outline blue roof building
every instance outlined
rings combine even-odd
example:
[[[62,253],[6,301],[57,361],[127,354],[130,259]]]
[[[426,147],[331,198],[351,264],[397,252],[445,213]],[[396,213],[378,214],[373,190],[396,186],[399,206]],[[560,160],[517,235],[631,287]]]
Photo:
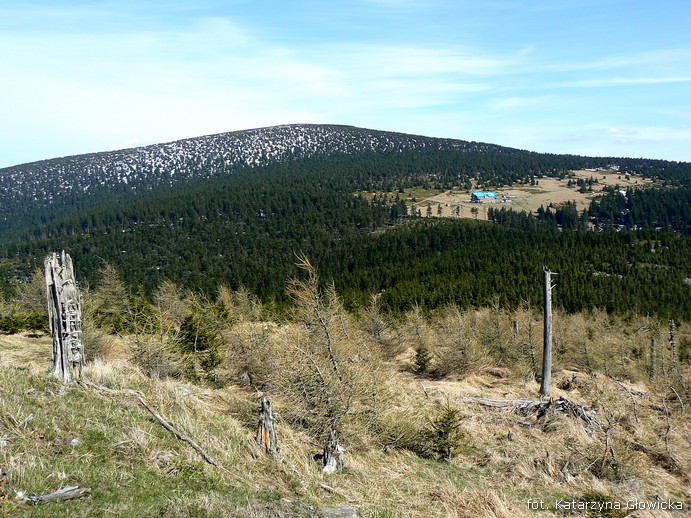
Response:
[[[471,201],[475,202],[490,201],[496,201],[498,198],[498,194],[495,192],[485,192],[479,191],[477,192],[473,192],[471,196]]]

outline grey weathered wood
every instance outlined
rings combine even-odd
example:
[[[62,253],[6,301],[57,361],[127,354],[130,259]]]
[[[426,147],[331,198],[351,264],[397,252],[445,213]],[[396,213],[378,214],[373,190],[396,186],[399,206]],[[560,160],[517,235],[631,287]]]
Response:
[[[679,355],[677,339],[676,334],[676,325],[674,320],[669,320],[669,346],[672,358],[672,369],[676,369],[678,367],[679,359]]]
[[[540,396],[549,396],[551,392],[552,346],[552,313],[551,292],[553,287],[551,283],[551,278],[552,272],[548,269],[544,267],[544,334],[542,378],[540,392]]]
[[[657,343],[655,337],[651,338],[650,362],[650,378],[652,379],[656,377],[657,371]]]
[[[545,401],[535,401],[520,405],[516,409],[516,413],[525,416],[531,413],[535,413],[538,417],[542,417],[550,410],[559,412],[579,419],[583,421],[589,426],[600,427],[600,423],[589,408],[578,404],[562,396],[556,400],[552,399]]]
[[[462,397],[458,400],[464,403],[469,403],[498,408],[513,408],[524,404],[535,403],[535,400],[515,399],[504,399],[484,398],[466,397]]]
[[[338,441],[338,435],[336,430],[332,429],[324,445],[323,454],[323,465],[322,472],[328,474],[336,472],[339,468],[343,466],[345,462],[345,448],[340,445]]]
[[[228,472],[228,470],[212,457],[193,439],[179,430],[163,417],[153,408],[147,403],[142,392],[137,390],[129,389],[113,389],[100,385],[95,384],[85,379],[78,381],[78,384],[86,388],[91,388],[101,393],[113,396],[122,395],[132,396],[137,399],[141,406],[146,410],[167,430],[180,440],[187,443],[208,463],[224,471]]]
[[[258,429],[256,436],[256,442],[264,448],[267,453],[274,455],[278,452],[278,443],[275,419],[272,405],[270,401],[266,396],[262,396],[261,401],[261,407],[259,415]]]
[[[91,495],[91,488],[82,488],[78,486],[67,486],[49,494],[29,497],[23,499],[18,503],[27,503],[39,505],[55,501],[69,500],[82,498]]]
[[[527,341],[528,348],[528,352],[531,364],[532,371],[534,376],[537,376],[538,369],[534,343],[533,342],[533,320],[531,315],[529,313],[528,332],[528,343]]]
[[[75,279],[73,263],[69,255],[63,251],[59,258],[55,252],[45,258],[45,265],[46,291],[50,328],[53,339],[52,373],[64,383],[69,383],[73,378],[80,379],[84,362],[84,350],[82,336],[81,294]]]

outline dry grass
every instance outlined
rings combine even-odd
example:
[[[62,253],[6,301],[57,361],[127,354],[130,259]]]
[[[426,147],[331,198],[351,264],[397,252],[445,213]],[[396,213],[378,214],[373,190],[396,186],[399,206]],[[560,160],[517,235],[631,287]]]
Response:
[[[0,334],[0,365],[8,366],[21,367],[33,370],[46,370],[52,354],[52,340],[49,335],[23,332],[15,335],[6,335]]]
[[[278,392],[277,372],[265,372],[263,389],[247,382],[230,362],[224,368],[234,381],[221,388],[181,380],[149,378],[129,361],[130,339],[109,337],[105,355],[88,366],[85,373],[93,383],[110,388],[108,393],[71,386],[65,390],[45,374],[51,347],[50,338],[25,335],[0,336],[0,464],[10,475],[11,488],[40,493],[68,484],[93,486],[91,498],[33,510],[36,516],[117,514],[176,516],[308,516],[318,508],[353,504],[362,516],[553,516],[557,500],[668,501],[690,503],[689,474],[691,470],[689,364],[674,368],[665,346],[665,326],[645,319],[615,320],[604,314],[555,315],[556,359],[553,393],[592,408],[602,427],[589,429],[578,419],[558,414],[520,416],[511,410],[463,402],[463,398],[536,399],[539,385],[530,374],[530,362],[526,359],[527,321],[532,318],[534,337],[541,337],[540,321],[526,310],[513,313],[487,309],[461,313],[451,308],[430,318],[417,314],[403,322],[356,320],[335,308],[332,316],[340,331],[331,335],[338,362],[348,362],[348,373],[368,372],[377,388],[377,405],[356,403],[342,420],[342,441],[347,450],[348,469],[327,477],[313,458],[321,449],[321,438],[292,415],[296,394]],[[258,322],[236,324],[224,332],[229,356],[237,346],[257,356],[239,370],[258,369],[264,362],[290,369],[290,361],[307,361],[294,348],[321,339],[300,321],[281,326]],[[423,457],[424,429],[446,403],[458,409],[463,440],[450,463]],[[418,339],[430,346],[434,362],[444,361],[454,344],[468,348],[476,362],[467,370],[464,363],[420,377],[410,370],[410,359]],[[260,394],[269,394],[278,413],[279,457],[266,456],[253,442]],[[153,408],[212,455],[227,471],[206,464],[193,449],[164,430],[125,389],[138,389]],[[403,336],[409,352],[376,360],[376,368],[365,366],[361,350],[383,348],[382,328],[388,336]],[[650,380],[648,369],[651,334],[660,340],[660,373]],[[687,324],[678,326],[679,341],[690,339]],[[361,379],[352,397],[360,399],[368,384]],[[529,510],[528,500],[545,502],[545,510]],[[512,320],[520,320],[519,337],[512,336]],[[637,510],[635,516],[654,516]]]

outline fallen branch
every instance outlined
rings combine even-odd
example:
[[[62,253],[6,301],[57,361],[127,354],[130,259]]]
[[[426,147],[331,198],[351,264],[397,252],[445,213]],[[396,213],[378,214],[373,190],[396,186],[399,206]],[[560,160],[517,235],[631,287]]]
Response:
[[[98,385],[84,378],[76,383],[86,388],[91,388],[99,392],[104,393],[110,395],[127,395],[137,397],[141,397],[144,395],[141,391],[130,389],[111,389],[102,385]]]
[[[499,399],[479,398],[463,397],[459,400],[464,403],[478,404],[484,406],[499,408],[511,408],[516,407],[520,405],[527,404],[533,402],[532,400],[519,400]]]
[[[206,462],[222,470],[227,471],[226,469],[207,453],[192,439],[178,430],[161,416],[151,407],[146,402],[140,395],[138,399],[141,405],[152,414],[152,415],[161,425],[178,438],[178,439],[188,443],[193,449],[199,453]]]
[[[638,416],[637,405],[636,400],[634,396],[634,392],[619,381],[612,377],[610,377],[617,385],[627,392],[632,402],[633,408],[633,413],[636,423],[640,425],[640,421]],[[640,395],[643,394],[639,392],[635,395]]]
[[[32,504],[36,505],[45,504],[54,501],[68,500],[82,498],[91,494],[91,488],[81,488],[78,486],[67,486],[45,495],[27,497],[19,501],[18,504]]]
[[[681,407],[681,411],[684,412],[685,408],[684,402],[683,401],[679,394],[675,389],[674,387],[670,385],[670,389],[673,391],[680,403]]]
[[[89,381],[81,381],[79,385],[92,388],[100,392],[113,395],[127,395],[136,397],[140,404],[167,430],[177,437],[178,439],[187,443],[208,463],[224,471],[228,472],[228,470],[212,457],[191,438],[185,434],[181,432],[165,419],[145,401],[142,392],[129,389],[117,390],[97,385]]]
[[[420,382],[420,385],[427,399],[430,399],[430,395],[429,395],[428,391],[424,385]]]

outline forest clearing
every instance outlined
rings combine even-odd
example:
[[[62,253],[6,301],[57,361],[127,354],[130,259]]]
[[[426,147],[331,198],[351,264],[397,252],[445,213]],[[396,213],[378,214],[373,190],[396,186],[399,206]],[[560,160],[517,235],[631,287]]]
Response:
[[[472,190],[447,190],[439,191],[415,189],[414,196],[404,192],[405,200],[424,217],[429,213],[427,205],[431,205],[431,217],[457,217],[482,220],[488,220],[488,207],[499,208],[503,207],[535,213],[540,207],[559,206],[567,202],[575,202],[579,212],[589,207],[592,200],[601,195],[604,187],[617,187],[622,189],[647,187],[653,183],[651,179],[633,174],[628,175],[609,170],[578,170],[570,172],[564,179],[551,177],[537,178],[537,185],[521,185],[505,186],[496,190],[504,200],[490,203],[474,203],[470,201]],[[569,180],[576,182],[593,180],[592,190],[580,191],[576,185],[569,185]]]

